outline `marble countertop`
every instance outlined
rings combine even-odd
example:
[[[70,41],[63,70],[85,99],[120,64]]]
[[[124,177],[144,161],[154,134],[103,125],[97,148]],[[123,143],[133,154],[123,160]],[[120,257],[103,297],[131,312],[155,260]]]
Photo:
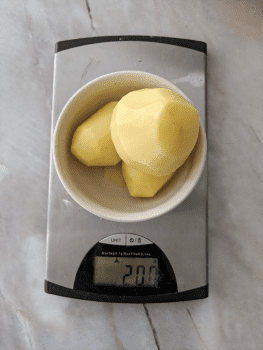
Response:
[[[263,233],[263,82],[262,78],[263,36],[263,1],[214,0],[210,1],[171,0],[161,1],[117,1],[77,0],[44,2],[39,0],[17,1],[1,2],[1,33],[0,178],[1,207],[0,233],[0,350],[34,349],[65,350],[77,349],[102,350],[178,350],[261,349],[263,341]],[[48,187],[54,48],[57,41],[93,36],[134,34],[177,37],[205,41],[208,48],[208,125],[209,221],[209,298],[195,301],[145,305],[100,303],[52,296],[44,292]],[[181,81],[179,87],[189,83]]]

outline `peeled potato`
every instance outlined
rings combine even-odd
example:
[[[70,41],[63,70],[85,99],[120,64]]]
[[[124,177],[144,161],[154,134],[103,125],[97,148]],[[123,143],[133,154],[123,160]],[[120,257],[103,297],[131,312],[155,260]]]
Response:
[[[199,113],[194,106],[180,95],[171,90],[163,88],[150,88],[131,92],[125,95],[118,103],[113,112],[110,126],[112,139],[115,146],[116,150],[120,157],[128,166],[152,176],[162,176],[169,175],[178,169],[185,161],[191,152],[195,145],[199,134]]]
[[[116,150],[111,138],[110,126],[113,110],[118,102],[114,101],[109,103],[99,110],[78,127],[73,136],[71,148],[71,152],[83,163],[88,166],[109,166],[118,164],[121,160]]]
[[[156,177],[145,173],[136,169],[130,167],[126,163],[122,162],[122,169],[124,178],[129,192],[131,196],[136,197],[153,197],[164,185],[173,175],[174,173],[168,175]]]

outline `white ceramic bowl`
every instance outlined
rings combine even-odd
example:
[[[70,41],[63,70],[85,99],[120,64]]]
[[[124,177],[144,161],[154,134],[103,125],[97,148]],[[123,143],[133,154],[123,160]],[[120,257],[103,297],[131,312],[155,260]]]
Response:
[[[81,206],[88,211],[104,219],[121,222],[138,222],[158,217],[170,211],[180,205],[191,193],[199,180],[205,164],[207,149],[206,133],[202,122],[200,119],[200,130],[197,143],[187,160],[176,172],[166,185],[152,198],[134,198],[130,196],[126,186],[122,187],[105,180],[104,167],[87,167],[77,160],[70,152],[72,138],[76,128],[90,116],[107,103],[114,100],[118,100],[130,91],[146,88],[154,88],[161,87],[170,89],[178,93],[191,102],[185,94],[175,86],[166,80],[153,74],[139,71],[123,71],[104,75],[90,82],[77,91],[70,99],[62,110],[56,125],[53,136],[53,153],[54,163],[59,177],[68,194]]]

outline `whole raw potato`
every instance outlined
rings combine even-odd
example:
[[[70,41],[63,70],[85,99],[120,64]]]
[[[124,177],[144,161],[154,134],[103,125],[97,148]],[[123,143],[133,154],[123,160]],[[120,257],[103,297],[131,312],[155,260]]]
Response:
[[[131,196],[136,197],[153,197],[165,184],[172,177],[174,173],[168,174],[170,175],[160,176],[156,177],[145,173],[136,169],[129,167],[126,163],[122,162],[122,169],[124,178],[129,192]]]
[[[107,104],[90,117],[77,128],[73,136],[71,148],[71,152],[84,164],[88,166],[110,166],[118,164],[121,160],[115,148],[111,138],[110,126],[113,110],[117,104],[117,100]]]
[[[110,127],[112,140],[117,152],[122,160],[129,166],[153,176],[162,176],[171,174],[175,171],[184,163],[196,144],[199,132],[199,113],[194,106],[180,95],[171,90],[163,88],[150,88],[131,92],[124,96],[117,104],[113,111]]]

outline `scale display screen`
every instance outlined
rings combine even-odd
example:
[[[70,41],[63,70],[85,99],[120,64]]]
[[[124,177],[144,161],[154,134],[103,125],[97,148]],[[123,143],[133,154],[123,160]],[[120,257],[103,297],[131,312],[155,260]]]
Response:
[[[94,260],[94,266],[95,270],[93,283],[96,285],[115,286],[122,287],[158,287],[159,274],[158,269],[158,259],[154,258],[140,258],[118,257],[112,257],[96,256]]]

